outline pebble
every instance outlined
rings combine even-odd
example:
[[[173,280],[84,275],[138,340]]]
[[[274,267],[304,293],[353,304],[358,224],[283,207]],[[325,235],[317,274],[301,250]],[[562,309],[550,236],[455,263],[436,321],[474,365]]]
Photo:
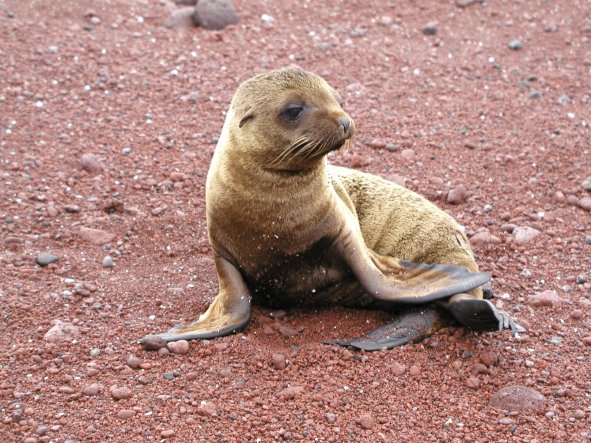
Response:
[[[186,340],[178,340],[180,341],[170,342],[167,344],[167,348],[174,354],[178,354],[182,355],[187,353],[190,349],[190,345],[188,341]]]
[[[447,197],[447,202],[455,205],[463,203],[467,200],[468,196],[468,190],[462,185],[460,185],[455,188],[449,191]]]
[[[99,348],[93,348],[92,350],[91,348],[89,355],[92,357],[97,357],[99,356],[101,352]]]
[[[582,339],[582,340],[585,345],[590,346],[591,346],[591,336],[587,336]]]
[[[157,351],[160,358],[166,358],[170,353],[169,349],[167,347],[163,347],[157,350]]]
[[[85,227],[81,227],[78,231],[78,235],[84,240],[97,245],[103,245],[112,242],[115,237],[115,235],[102,230],[94,229]]]
[[[455,5],[460,8],[462,8],[462,9],[470,6],[476,3],[482,1],[480,0],[455,0]]]
[[[478,377],[470,376],[465,381],[466,386],[471,389],[473,389],[475,390],[479,388],[481,383],[480,379]]]
[[[520,39],[513,39],[508,45],[509,49],[517,51],[523,49],[523,45]]]
[[[198,415],[209,417],[207,416],[212,416],[216,414],[216,408],[214,403],[210,401],[201,401],[196,411]]]
[[[44,336],[44,340],[49,343],[71,342],[74,339],[79,335],[78,327],[70,323],[61,321],[56,319],[52,321],[53,326],[48,330]]]
[[[136,412],[134,410],[128,409],[123,409],[118,412],[117,417],[120,419],[124,419],[122,420],[128,419],[134,416],[135,416]]]
[[[500,225],[500,230],[503,232],[512,233],[517,227],[515,224],[507,223]]]
[[[543,94],[539,91],[534,91],[536,90],[532,91],[528,94],[528,99],[535,100],[542,98]]]
[[[334,423],[336,420],[337,416],[333,413],[327,412],[325,415],[326,420],[330,423]]]
[[[414,377],[416,377],[420,375],[421,373],[420,367],[416,365],[412,365],[409,370],[409,374]]]
[[[199,377],[199,373],[194,371],[190,372],[188,372],[185,376],[185,377],[188,381],[192,381],[198,378]]]
[[[195,6],[185,7],[176,10],[171,13],[164,23],[164,27],[171,29],[185,29],[190,28],[194,26],[193,16],[195,11]]]
[[[515,422],[514,421],[514,420],[509,417],[503,417],[498,420],[499,424],[505,425],[509,425]]]
[[[87,172],[94,174],[100,173],[104,169],[99,159],[95,155],[91,154],[83,154],[80,159],[79,165],[81,169]]]
[[[205,29],[214,30],[218,30],[238,22],[238,17],[234,7],[228,0],[198,0],[193,17],[195,24]]]
[[[82,212],[80,207],[76,205],[69,204],[64,206],[64,211],[67,213],[71,213],[73,214]]]
[[[369,430],[373,428],[374,426],[374,422],[373,417],[369,414],[361,414],[359,417],[358,422],[360,426],[364,429]]]
[[[578,320],[583,318],[584,316],[583,310],[577,309],[573,311],[572,311],[570,315],[572,319]]]
[[[575,282],[578,284],[584,284],[588,282],[588,276],[584,273],[580,273],[576,278]]]
[[[227,342],[216,342],[213,346],[217,353],[218,352],[222,352],[228,349],[229,345]]]
[[[580,199],[577,204],[580,208],[586,211],[591,212],[591,197],[584,197]]]
[[[128,387],[124,386],[119,386],[115,385],[110,388],[110,393],[113,398],[114,399],[118,401],[118,400],[127,399],[131,398],[133,394],[131,390]]]
[[[581,419],[585,418],[585,413],[584,411],[579,409],[580,410],[575,410],[574,414],[573,412],[573,417],[576,419]]]
[[[485,366],[489,367],[497,365],[498,361],[498,356],[495,352],[491,351],[489,351],[484,353],[480,356],[480,360]]]
[[[585,191],[591,192],[591,176],[587,178],[581,183],[581,185]]]
[[[130,355],[129,355],[126,361],[126,365],[131,368],[134,369],[139,369],[141,366],[141,359],[136,356],[132,354]]]
[[[278,396],[286,400],[289,400],[294,398],[300,394],[304,391],[304,388],[300,386],[291,386],[281,390],[278,394]]]
[[[591,244],[591,235],[587,235],[585,238],[585,243],[587,244]]]
[[[132,148],[130,147],[123,147],[121,151],[123,155],[128,155],[132,153]]]
[[[114,267],[114,262],[112,257],[108,255],[104,257],[102,263],[103,268],[110,268]]]
[[[83,388],[82,393],[87,396],[94,396],[98,394],[102,388],[100,384],[94,383],[92,384],[87,386]]]
[[[153,335],[155,336],[148,336],[144,338],[140,341],[140,344],[144,350],[149,351],[156,351],[167,346],[167,342],[160,337]]]
[[[436,34],[438,29],[438,23],[434,21],[432,21],[425,24],[422,30],[423,34],[428,36],[432,36]]]
[[[539,392],[531,388],[515,385],[505,387],[494,393],[490,401],[490,406],[497,409],[520,412],[533,411],[541,410],[546,402],[546,398]]]
[[[59,260],[59,257],[54,255],[50,253],[42,253],[38,255],[37,256],[35,260],[38,265],[42,267],[44,267]]]
[[[528,227],[518,227],[513,230],[512,234],[515,242],[519,244],[523,244],[528,243],[532,241],[540,235],[540,231],[534,228]]]
[[[482,231],[477,233],[470,238],[470,242],[472,246],[476,247],[480,247],[490,245],[497,245],[502,243],[501,239],[493,235],[487,231]]]
[[[400,376],[404,374],[406,371],[406,367],[405,365],[398,362],[394,362],[390,367],[390,369],[392,373],[392,375],[396,376]]]
[[[368,143],[366,144],[370,147],[376,149],[382,149],[386,147],[386,142],[380,139],[374,139]]]
[[[162,430],[160,434],[162,438],[169,438],[174,436],[175,435],[175,431],[171,429],[167,429],[169,430]]]
[[[286,338],[289,338],[294,336],[303,331],[303,327],[300,326],[298,327],[293,328],[289,326],[282,324],[278,326],[278,330],[281,335]]]
[[[280,370],[281,370],[285,369],[286,365],[287,365],[285,355],[278,353],[276,353],[272,355],[272,365],[275,369]]]
[[[563,303],[565,301],[559,296],[555,290],[547,290],[540,293],[536,293],[528,298],[528,303],[535,307],[551,307],[557,304]]]
[[[169,372],[165,372],[163,375],[163,377],[167,380],[171,381],[174,380],[175,376],[173,373]]]
[[[402,158],[406,160],[409,160],[414,158],[416,154],[414,150],[409,148],[402,150],[401,155]]]

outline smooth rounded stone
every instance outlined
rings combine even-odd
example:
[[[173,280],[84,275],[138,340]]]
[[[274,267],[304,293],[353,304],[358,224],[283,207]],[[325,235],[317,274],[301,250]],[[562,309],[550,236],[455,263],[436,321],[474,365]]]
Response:
[[[278,394],[278,396],[286,400],[289,400],[294,398],[300,394],[304,391],[304,388],[300,386],[291,386],[281,390]]]
[[[540,235],[540,231],[534,228],[530,227],[518,227],[513,230],[512,234],[515,242],[519,244],[523,244],[528,243],[532,241]]]
[[[129,355],[126,361],[126,365],[131,368],[134,369],[139,369],[141,366],[141,359],[136,356],[132,354],[130,355]]]
[[[131,418],[136,415],[136,411],[129,409],[122,409],[117,413],[117,417],[120,419],[125,420]]]
[[[112,257],[108,255],[104,257],[102,263],[103,268],[110,268],[114,267],[114,262]]]
[[[389,368],[393,376],[399,376],[403,375],[406,371],[406,367],[405,365],[398,362],[394,362]]]
[[[144,350],[149,351],[157,351],[162,348],[166,348],[167,342],[163,339],[159,337],[154,335],[155,336],[150,336],[144,337],[141,341],[140,339],[140,344]]]
[[[505,387],[494,393],[489,403],[490,406],[496,409],[511,411],[522,412],[537,411],[542,409],[546,402],[546,398],[540,392],[528,387],[514,385]]]
[[[163,438],[169,438],[174,436],[175,435],[175,431],[171,429],[167,429],[169,430],[165,430],[161,431],[160,436]]]
[[[97,383],[93,383],[93,384],[87,386],[83,388],[82,393],[86,396],[93,396],[97,395],[101,391],[102,387],[101,385]]]
[[[501,239],[493,235],[487,231],[482,231],[477,233],[470,238],[470,242],[473,247],[481,247],[489,245],[497,245],[502,243]]]
[[[188,381],[192,381],[197,379],[199,377],[199,373],[194,371],[190,372],[188,372],[185,376],[185,377]]]
[[[88,242],[98,245],[103,245],[112,242],[115,237],[115,235],[102,230],[94,229],[85,227],[81,227],[78,231],[78,234],[80,238]]]
[[[79,331],[78,327],[70,323],[61,321],[56,319],[52,321],[53,326],[48,330],[44,336],[44,340],[49,343],[53,343],[70,342],[74,339],[79,335]]]
[[[580,409],[574,411],[573,416],[576,419],[581,419],[585,418],[586,415],[584,411]]]
[[[93,348],[89,353],[90,356],[93,357],[97,357],[99,356],[101,352],[99,348]]]
[[[97,174],[99,173],[104,169],[98,157],[92,154],[83,154],[80,159],[79,164],[81,169],[92,174]]]
[[[413,149],[408,148],[401,151],[401,157],[406,160],[409,160],[414,158],[416,154],[415,150]]]
[[[163,377],[167,380],[171,381],[174,380],[175,376],[174,374],[169,372],[165,372],[163,375]]]
[[[368,430],[372,429],[374,426],[374,420],[371,414],[370,414],[364,413],[366,414],[361,414],[358,419],[358,424],[359,424],[361,428]]]
[[[123,147],[121,151],[123,155],[128,155],[132,153],[132,148],[130,147]]]
[[[528,302],[531,305],[535,307],[551,307],[557,304],[562,304],[565,300],[558,296],[557,292],[553,290],[547,290],[540,293],[537,293],[529,297]]]
[[[335,422],[337,417],[336,416],[334,413],[329,412],[325,414],[325,416],[326,420],[330,423],[334,423]]]
[[[498,420],[499,424],[505,425],[509,425],[514,423],[514,420],[509,417],[503,417]]]
[[[199,0],[195,8],[193,19],[195,24],[205,29],[214,30],[218,30],[238,22],[238,17],[233,4],[226,0]]]
[[[584,284],[588,282],[588,278],[587,274],[584,273],[580,273],[576,278],[575,282],[578,284]]]
[[[416,365],[412,365],[409,370],[409,374],[414,377],[416,377],[420,375],[421,373],[420,367]]]
[[[390,152],[395,152],[399,151],[399,147],[397,144],[393,143],[388,143],[385,145],[385,149]]]
[[[575,320],[579,320],[583,318],[584,317],[584,313],[582,310],[578,309],[571,311],[570,317]]]
[[[35,260],[38,265],[42,267],[44,267],[59,260],[59,257],[54,255],[50,253],[40,253],[36,258]]]
[[[489,367],[497,365],[498,361],[498,356],[495,352],[491,351],[488,351],[483,353],[480,357],[480,361],[485,365]]]
[[[432,21],[425,24],[422,30],[423,34],[428,36],[432,36],[436,34],[438,29],[438,24],[436,21]]]
[[[287,365],[286,359],[284,355],[280,353],[276,353],[272,355],[272,365],[275,369],[280,370],[284,370]]]
[[[591,244],[591,235],[589,235],[585,237],[585,243],[587,244]]]
[[[536,90],[529,92],[528,97],[528,99],[535,100],[542,98],[543,94],[539,91],[534,91]]]
[[[591,176],[587,178],[581,183],[581,185],[585,191],[591,192]]]
[[[222,352],[228,349],[229,345],[227,342],[216,342],[213,346],[217,353],[218,352]]]
[[[38,441],[38,439],[34,437],[28,437],[23,440],[23,443],[37,443]]]
[[[280,334],[281,335],[285,338],[290,338],[298,334],[303,331],[304,328],[300,326],[292,327],[289,326],[284,324],[280,324],[277,329]]]
[[[212,416],[216,414],[216,407],[214,403],[210,401],[201,401],[196,411],[198,415],[199,415],[207,417]]]
[[[171,13],[164,23],[164,27],[171,29],[185,29],[192,28],[194,25],[193,16],[195,12],[195,7],[193,2],[193,6],[188,7],[184,7],[176,10]]]
[[[479,378],[474,376],[470,376],[465,380],[465,384],[468,388],[476,390],[477,389],[480,387],[481,382]]]
[[[170,342],[167,345],[167,347],[171,353],[176,354],[187,354],[190,349],[190,345],[188,341],[186,340],[178,340],[180,341]]]
[[[128,399],[132,397],[133,393],[131,389],[125,386],[121,386],[115,385],[109,389],[112,398],[118,401],[124,399]]]
[[[368,145],[368,146],[375,149],[382,149],[386,147],[386,143],[384,140],[380,139],[374,139],[366,144]]]
[[[463,203],[466,201],[469,195],[467,190],[462,184],[452,189],[448,193],[447,198],[447,202],[455,205]]]
[[[521,40],[516,38],[511,41],[510,41],[508,45],[509,49],[517,51],[523,49],[523,45],[521,41]]]
[[[584,197],[580,199],[577,204],[580,208],[586,211],[591,212],[591,197]]]
[[[168,348],[166,347],[165,347],[158,349],[157,352],[160,358],[165,358],[169,356],[170,354],[170,352]]]

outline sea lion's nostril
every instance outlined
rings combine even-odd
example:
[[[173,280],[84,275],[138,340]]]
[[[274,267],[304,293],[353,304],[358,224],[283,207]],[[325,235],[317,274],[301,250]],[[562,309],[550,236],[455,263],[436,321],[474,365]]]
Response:
[[[351,125],[351,122],[349,118],[347,117],[342,117],[338,119],[338,123],[343,127],[345,133],[347,133]]]

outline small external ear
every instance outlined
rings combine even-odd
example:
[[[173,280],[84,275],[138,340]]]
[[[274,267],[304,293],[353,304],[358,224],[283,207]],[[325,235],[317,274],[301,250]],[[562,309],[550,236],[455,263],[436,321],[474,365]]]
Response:
[[[245,114],[244,114],[239,123],[239,128],[243,128],[241,127],[250,119],[254,117],[254,112],[249,108]]]

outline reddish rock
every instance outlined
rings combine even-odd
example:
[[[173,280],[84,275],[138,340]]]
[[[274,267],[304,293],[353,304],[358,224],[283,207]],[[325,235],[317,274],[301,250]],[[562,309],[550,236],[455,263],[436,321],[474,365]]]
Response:
[[[55,319],[52,323],[54,325],[48,330],[44,336],[44,340],[49,343],[71,342],[74,339],[79,335],[79,331],[78,327],[70,323]]]
[[[455,188],[449,191],[447,197],[447,201],[448,203],[457,205],[458,204],[464,203],[467,199],[469,195],[467,189],[462,185],[460,185]]]
[[[537,293],[529,297],[528,302],[531,305],[535,307],[550,307],[556,304],[560,304],[565,301],[553,290],[547,290],[541,293]]]
[[[530,412],[542,410],[546,402],[546,398],[540,393],[534,389],[522,386],[507,386],[498,391],[491,397],[490,406],[497,409],[520,412]]]
[[[493,245],[497,245],[502,243],[501,239],[493,235],[487,231],[482,231],[475,234],[470,238],[470,242],[472,246],[476,248],[480,247]]]
[[[519,244],[523,244],[528,243],[532,241],[540,235],[540,231],[531,227],[518,227],[513,230],[512,234],[515,242]]]
[[[591,197],[584,197],[580,199],[577,204],[580,208],[586,211],[591,212]]]
[[[184,7],[173,11],[169,16],[164,23],[164,27],[171,29],[185,29],[192,28],[194,24],[193,18],[195,10],[194,6],[189,7]]]
[[[83,388],[82,393],[87,396],[94,396],[98,394],[102,388],[103,387],[99,384],[95,383],[92,384],[87,386]]]
[[[361,414],[358,420],[358,424],[364,429],[369,430],[373,428],[374,426],[374,421],[373,417],[369,414]]]
[[[78,231],[78,235],[84,240],[97,245],[103,245],[112,242],[116,235],[101,230],[84,227],[81,227]]]
[[[278,393],[278,396],[286,400],[289,400],[294,398],[300,394],[304,391],[304,388],[300,386],[291,386],[284,389]]]
[[[103,167],[99,159],[95,155],[91,154],[84,154],[80,159],[80,168],[85,171],[93,174],[97,174],[103,171]]]
[[[141,366],[141,361],[137,356],[133,355],[129,355],[126,361],[127,366],[128,366],[133,369],[139,369]]]
[[[216,414],[216,408],[214,404],[210,401],[201,401],[196,411],[199,415],[208,417]]]
[[[188,341],[186,340],[178,340],[180,341],[171,342],[167,343],[167,347],[170,351],[170,352],[174,354],[178,354],[182,355],[188,353],[190,349],[190,345]]]
[[[468,377],[465,381],[465,384],[468,388],[473,389],[475,390],[479,388],[481,383],[480,379],[478,377],[470,376],[472,377]]]
[[[280,370],[281,370],[285,369],[286,365],[287,365],[285,356],[283,354],[277,353],[272,355],[272,365],[275,369]]]
[[[399,376],[403,375],[406,371],[406,366],[398,362],[394,362],[390,367],[390,370],[393,376]]]
[[[160,337],[153,335],[155,336],[147,336],[142,339],[140,343],[143,349],[147,351],[157,351],[162,348],[166,348],[167,342]]]
[[[118,412],[117,417],[120,419],[125,420],[135,416],[136,412],[134,410],[128,409],[123,409]]]
[[[495,352],[491,351],[489,351],[482,354],[481,353],[480,360],[481,362],[488,367],[495,366],[498,362],[498,356]]]
[[[132,397],[133,393],[131,389],[125,386],[119,386],[115,385],[111,387],[109,391],[113,399],[117,400],[128,399]]]

